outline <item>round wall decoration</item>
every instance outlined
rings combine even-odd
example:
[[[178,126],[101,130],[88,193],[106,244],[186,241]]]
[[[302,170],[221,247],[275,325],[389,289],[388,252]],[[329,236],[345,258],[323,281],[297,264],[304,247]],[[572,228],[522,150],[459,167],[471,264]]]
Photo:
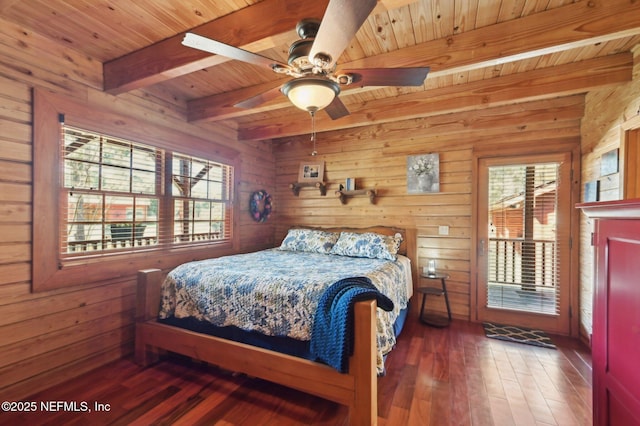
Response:
[[[272,206],[272,198],[270,194],[265,190],[260,190],[252,193],[250,199],[250,213],[254,221],[261,223],[266,221],[271,214]]]

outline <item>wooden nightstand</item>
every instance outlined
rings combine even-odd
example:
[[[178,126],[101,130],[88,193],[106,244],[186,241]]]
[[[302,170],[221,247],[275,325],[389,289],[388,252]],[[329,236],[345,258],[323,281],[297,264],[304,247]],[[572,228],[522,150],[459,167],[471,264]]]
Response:
[[[421,274],[422,279],[431,280],[440,282],[440,286],[419,286],[416,290],[417,292],[422,294],[422,300],[420,312],[420,321],[428,325],[439,327],[443,327],[448,326],[452,319],[451,312],[446,285],[446,280],[449,276],[446,274],[437,273],[435,274]],[[428,295],[437,296],[444,296],[447,310],[447,317],[434,314],[426,314],[424,312],[426,301]]]

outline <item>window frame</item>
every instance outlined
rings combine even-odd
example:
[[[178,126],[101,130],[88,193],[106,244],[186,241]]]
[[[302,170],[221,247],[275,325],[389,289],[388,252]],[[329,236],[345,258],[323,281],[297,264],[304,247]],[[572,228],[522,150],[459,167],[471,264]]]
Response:
[[[239,211],[237,204],[237,177],[239,173],[239,151],[229,147],[149,121],[145,121],[40,89],[34,89],[33,184],[32,291],[37,292],[132,276],[139,270],[149,268],[168,269],[187,261],[208,258],[237,252],[239,240],[237,230]],[[65,123],[71,126],[111,136],[145,144],[170,152],[202,158],[233,166],[231,212],[231,239],[224,241],[214,241],[207,243],[171,245],[161,246],[150,251],[117,253],[102,256],[67,259],[62,256],[60,245],[64,225],[60,219],[61,212],[60,203],[64,197],[64,189],[62,185],[64,169],[61,156],[60,141],[60,120],[63,115]],[[170,197],[162,197],[160,202],[166,204],[160,208],[168,213]],[[181,144],[177,148],[176,140]]]
[[[232,188],[228,188],[228,183],[232,183],[235,169],[227,170],[228,165],[215,161],[179,152],[170,152],[166,154],[167,170],[171,169],[171,185],[165,188],[167,192],[166,196],[170,199],[173,220],[171,224],[174,229],[168,234],[172,236],[172,244],[176,245],[185,244],[195,245],[194,238],[198,239],[197,235],[208,234],[208,238],[202,241],[208,242],[213,233],[210,228],[208,232],[194,233],[196,224],[203,224],[207,221],[210,227],[212,222],[220,222],[224,224],[229,221],[228,215],[224,214],[222,220],[215,220],[211,216],[206,220],[195,218],[196,209],[195,204],[209,204],[210,210],[213,205],[221,205],[224,212],[227,208],[227,197],[232,203],[233,199]],[[207,192],[212,189],[211,183],[216,181],[210,178],[205,178],[210,169],[219,165],[223,166],[222,174],[223,178],[220,181],[221,197],[217,199],[212,197],[203,197],[191,191],[197,184],[207,182]],[[200,169],[196,178],[197,183],[193,187],[193,176],[176,175],[176,163],[179,168],[186,167],[185,160],[189,162],[189,173],[193,173],[192,164],[205,163],[209,167],[204,176],[200,174],[205,170]],[[179,210],[189,213],[188,217],[181,217],[181,220],[177,220],[177,204],[182,204]],[[182,225],[182,232],[180,236],[188,239],[177,241],[177,221]],[[232,237],[226,237],[223,231],[222,240]],[[184,208],[185,203],[194,208]],[[185,233],[185,226],[192,231]],[[180,195],[173,192],[174,189],[180,191]],[[185,188],[179,185],[188,183]],[[226,176],[230,173],[232,175],[230,179]],[[222,225],[223,230],[228,230]]]
[[[71,126],[67,123],[59,123],[61,130],[61,138],[65,138],[65,146],[59,146],[62,151],[61,167],[65,170],[61,183],[62,189],[61,196],[66,202],[60,201],[61,221],[66,217],[66,229],[63,228],[60,255],[66,261],[94,256],[110,256],[119,251],[135,252],[142,250],[158,251],[161,243],[158,233],[161,220],[168,220],[165,214],[160,215],[160,203],[164,193],[162,176],[165,158],[165,150],[153,146]],[[116,226],[126,226],[127,222],[136,227],[136,239],[127,239],[106,230]],[[134,188],[136,171],[146,173],[153,172],[153,181],[148,181],[144,192]],[[140,222],[137,214],[133,215],[142,205],[154,205],[157,213],[154,221],[144,214],[144,221]],[[147,228],[150,224],[156,235],[145,238],[138,234],[141,226]],[[79,218],[70,212],[78,212],[77,207],[73,200],[86,200]],[[113,158],[113,146],[126,148],[117,152],[121,154],[126,153],[126,158]],[[81,231],[83,238],[75,241],[70,234],[74,228]],[[142,160],[145,154],[153,154],[152,161],[136,164],[135,158]],[[121,200],[111,212],[111,204],[106,200]],[[92,169],[91,177],[96,180],[87,180],[86,168]],[[129,208],[132,215],[131,219],[127,216]],[[78,175],[72,170],[83,170]],[[110,174],[111,181],[103,179]],[[116,181],[122,186],[112,186]],[[117,175],[113,175],[113,170],[117,170]],[[84,141],[78,143],[78,137]],[[70,140],[75,140],[68,145]]]

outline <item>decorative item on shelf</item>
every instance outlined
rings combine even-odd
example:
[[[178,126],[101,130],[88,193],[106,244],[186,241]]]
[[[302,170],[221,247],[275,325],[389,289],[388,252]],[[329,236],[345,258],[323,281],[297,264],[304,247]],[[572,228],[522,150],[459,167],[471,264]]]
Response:
[[[352,191],[356,190],[356,183],[355,178],[348,177],[350,178],[346,178],[345,183],[345,188],[343,188],[347,191]]]
[[[434,193],[440,191],[439,172],[439,154],[433,152],[432,154],[416,155],[407,157],[407,185],[408,193],[412,194],[419,193]]]
[[[321,197],[326,195],[326,184],[323,182],[293,182],[289,186],[295,196],[299,196],[299,192],[301,188],[310,187],[314,187],[319,189]]]
[[[346,190],[340,190],[335,192],[339,199],[342,204],[346,204],[347,197],[350,197],[362,195],[369,197],[370,204],[375,204],[375,198],[377,195],[377,189],[366,189],[354,190],[350,191]]]
[[[266,221],[269,217],[272,211],[272,198],[270,194],[265,190],[260,190],[252,193],[250,197],[250,213],[253,220],[257,222],[262,223]]]
[[[324,182],[324,161],[313,161],[311,162],[304,162],[300,164],[298,179],[298,183],[311,182]]]

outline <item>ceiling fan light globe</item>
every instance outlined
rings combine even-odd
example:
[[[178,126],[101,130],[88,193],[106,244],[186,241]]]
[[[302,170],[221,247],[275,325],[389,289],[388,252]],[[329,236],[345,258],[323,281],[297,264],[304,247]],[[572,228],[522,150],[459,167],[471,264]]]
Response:
[[[339,85],[330,79],[308,77],[289,81],[283,86],[283,92],[296,107],[304,111],[313,112],[323,109],[329,105],[340,92]]]

